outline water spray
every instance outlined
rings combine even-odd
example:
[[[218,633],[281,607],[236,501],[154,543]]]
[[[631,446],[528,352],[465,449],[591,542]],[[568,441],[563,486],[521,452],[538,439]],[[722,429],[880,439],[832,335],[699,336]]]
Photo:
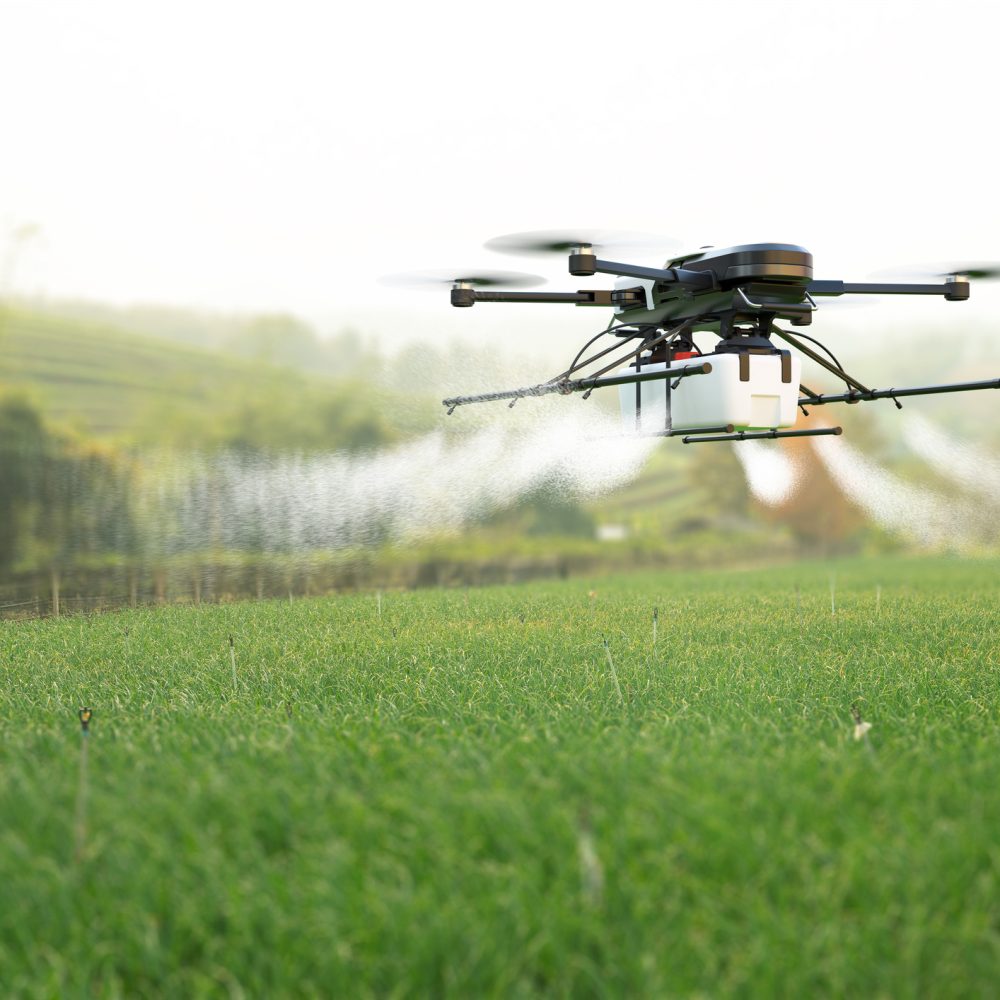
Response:
[[[341,550],[390,542],[409,542],[457,531],[469,522],[513,504],[526,495],[548,488],[566,500],[587,500],[634,479],[657,444],[657,439],[624,439],[609,432],[618,428],[614,419],[590,407],[574,414],[510,425],[491,424],[465,434],[447,435],[439,431],[379,452],[357,455],[339,452],[318,455],[250,456],[235,454],[190,457],[182,463],[161,462],[144,484],[140,504],[152,559],[183,551],[240,550],[266,554]]]
[[[977,535],[991,530],[990,519],[981,504],[945,497],[933,491],[909,483],[838,437],[824,437],[813,441],[813,447],[827,470],[845,495],[879,525],[908,536],[926,546],[942,545],[964,547],[974,545]]]
[[[959,440],[926,418],[912,413],[903,423],[904,439],[908,447],[940,475],[968,491],[979,495],[996,506],[1000,506],[1000,458],[983,448],[965,441]]]
[[[750,440],[733,445],[734,452],[743,468],[750,491],[757,500],[769,506],[778,506],[788,501],[797,491],[801,481],[802,471],[799,465],[779,446],[766,445],[759,441]]]

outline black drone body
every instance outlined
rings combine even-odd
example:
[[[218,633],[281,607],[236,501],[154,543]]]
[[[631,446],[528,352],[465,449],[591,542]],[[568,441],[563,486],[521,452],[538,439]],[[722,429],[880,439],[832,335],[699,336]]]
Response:
[[[890,398],[900,407],[898,397],[1000,387],[1000,380],[908,388],[872,389],[845,371],[830,351],[809,336],[777,325],[783,323],[797,329],[811,325],[818,299],[848,295],[936,295],[953,302],[969,299],[970,278],[1000,278],[1000,268],[992,264],[957,266],[937,276],[943,280],[927,283],[855,283],[814,278],[812,254],[800,245],[764,243],[701,250],[669,259],[661,269],[603,259],[599,254],[608,241],[561,234],[529,233],[497,238],[486,247],[506,253],[567,253],[571,276],[614,275],[614,288],[563,292],[507,291],[497,286],[526,283],[528,276],[500,274],[459,276],[450,279],[452,306],[466,308],[480,302],[551,302],[613,309],[612,322],[586,345],[567,370],[535,386],[443,400],[450,414],[459,406],[479,402],[555,393],[590,392],[597,388],[618,385],[626,428],[641,435],[682,436],[685,442],[839,434],[840,428],[792,429],[798,412],[809,406]],[[807,357],[845,383],[845,393],[820,395],[800,383],[801,356]],[[612,346],[584,358],[585,351],[604,334],[618,338]],[[719,338],[711,352],[702,352],[693,339],[701,331]],[[627,353],[606,362],[606,357],[622,349],[627,340]],[[812,341],[823,354],[803,341]]]

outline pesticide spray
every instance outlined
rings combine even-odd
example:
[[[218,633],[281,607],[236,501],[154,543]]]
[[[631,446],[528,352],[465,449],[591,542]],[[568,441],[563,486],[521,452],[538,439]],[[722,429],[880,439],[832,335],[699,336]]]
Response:
[[[981,447],[959,441],[924,417],[908,414],[902,416],[903,438],[908,447],[941,476],[976,498],[964,495],[952,497],[905,480],[839,437],[814,438],[811,446],[846,497],[882,527],[927,547],[967,548],[995,538],[994,516],[1000,504],[1000,461]],[[801,484],[804,471],[799,462],[778,446],[770,443],[748,441],[732,445],[746,476],[748,487],[756,499],[769,506],[780,506],[792,498]]]
[[[779,446],[758,441],[745,441],[732,445],[733,449],[743,468],[749,489],[756,499],[769,506],[778,506],[788,501],[795,493],[800,483],[802,471],[798,463]]]
[[[971,493],[975,493],[994,506],[1000,506],[1000,461],[981,447],[956,439],[940,427],[922,416],[911,414],[903,422],[904,440],[909,448],[940,475]]]
[[[550,408],[536,408],[530,421],[492,423],[453,437],[437,432],[373,454],[336,453],[266,457],[232,454],[196,457],[153,477],[142,500],[147,522],[159,525],[160,543],[166,551],[252,548],[266,553],[341,549],[393,541],[409,541],[457,530],[474,519],[502,509],[535,490],[550,489],[566,500],[593,498],[635,478],[658,441],[622,438],[617,421],[590,407],[554,417]]]
[[[879,525],[929,547],[969,548],[989,536],[991,519],[981,504],[962,498],[946,497],[935,491],[909,483],[839,437],[824,437],[813,440],[813,447],[829,473],[846,496]]]
[[[149,555],[159,557],[187,551],[246,550],[267,553],[298,553],[404,542],[453,532],[538,490],[549,489],[565,501],[594,499],[634,479],[658,444],[658,439],[622,437],[617,418],[587,405],[568,411],[565,401],[535,401],[521,419],[505,409],[501,421],[493,413],[474,425],[466,419],[460,433],[438,431],[382,451],[360,454],[340,452],[263,457],[231,453],[164,461],[146,481],[139,501]],[[928,546],[970,547],[996,534],[990,525],[1000,504],[1000,462],[981,449],[952,440],[927,420],[911,416],[904,425],[907,443],[936,470],[980,498],[948,497],[906,481],[838,437],[815,438],[812,444],[821,461],[846,496],[878,524]],[[798,460],[773,442],[744,441],[733,446],[754,497],[771,506],[781,506],[796,493],[805,471]]]

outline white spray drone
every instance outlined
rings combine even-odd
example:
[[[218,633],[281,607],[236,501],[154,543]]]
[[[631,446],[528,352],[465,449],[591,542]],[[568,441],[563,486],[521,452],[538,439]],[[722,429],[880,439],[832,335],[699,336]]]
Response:
[[[499,237],[485,244],[488,249],[510,254],[568,254],[569,273],[574,276],[615,275],[614,288],[568,292],[510,291],[541,283],[544,279],[514,272],[426,273],[389,279],[393,283],[450,283],[452,306],[468,308],[479,302],[546,302],[612,309],[612,321],[582,348],[568,368],[547,381],[533,386],[444,399],[449,415],[460,405],[506,399],[512,407],[521,397],[582,392],[586,399],[595,388],[618,387],[625,430],[644,436],[681,436],[684,443],[840,434],[840,426],[794,430],[797,417],[811,406],[890,399],[900,408],[899,397],[1000,388],[1000,380],[874,390],[846,372],[831,350],[798,329],[811,324],[817,298],[848,295],[939,295],[952,302],[969,299],[970,280],[1000,278],[1000,264],[972,264],[939,269],[933,283],[862,283],[813,279],[812,255],[800,246],[772,242],[707,249],[669,259],[661,269],[603,260],[598,251],[643,245],[644,241],[628,234],[532,232]],[[819,394],[800,383],[802,354],[845,383],[846,392]],[[711,352],[700,349],[693,336],[703,331],[719,338]],[[612,345],[587,356],[586,352],[605,335],[616,339]],[[797,329],[793,332],[775,325],[782,321]],[[775,345],[773,337],[785,342],[790,350]]]

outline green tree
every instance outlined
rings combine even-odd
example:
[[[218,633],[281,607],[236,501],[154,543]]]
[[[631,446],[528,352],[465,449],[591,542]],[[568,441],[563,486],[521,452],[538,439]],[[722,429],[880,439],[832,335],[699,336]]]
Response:
[[[84,562],[116,561],[137,548],[137,533],[131,507],[132,463],[109,446],[48,429],[37,409],[23,397],[9,396],[0,400],[0,570],[47,571],[50,575],[54,606],[57,610],[60,579],[67,570]]]
[[[40,492],[43,467],[51,449],[51,443],[38,410],[24,397],[14,395],[0,399],[0,568],[7,569],[19,558],[29,526],[29,512],[32,501]]]

